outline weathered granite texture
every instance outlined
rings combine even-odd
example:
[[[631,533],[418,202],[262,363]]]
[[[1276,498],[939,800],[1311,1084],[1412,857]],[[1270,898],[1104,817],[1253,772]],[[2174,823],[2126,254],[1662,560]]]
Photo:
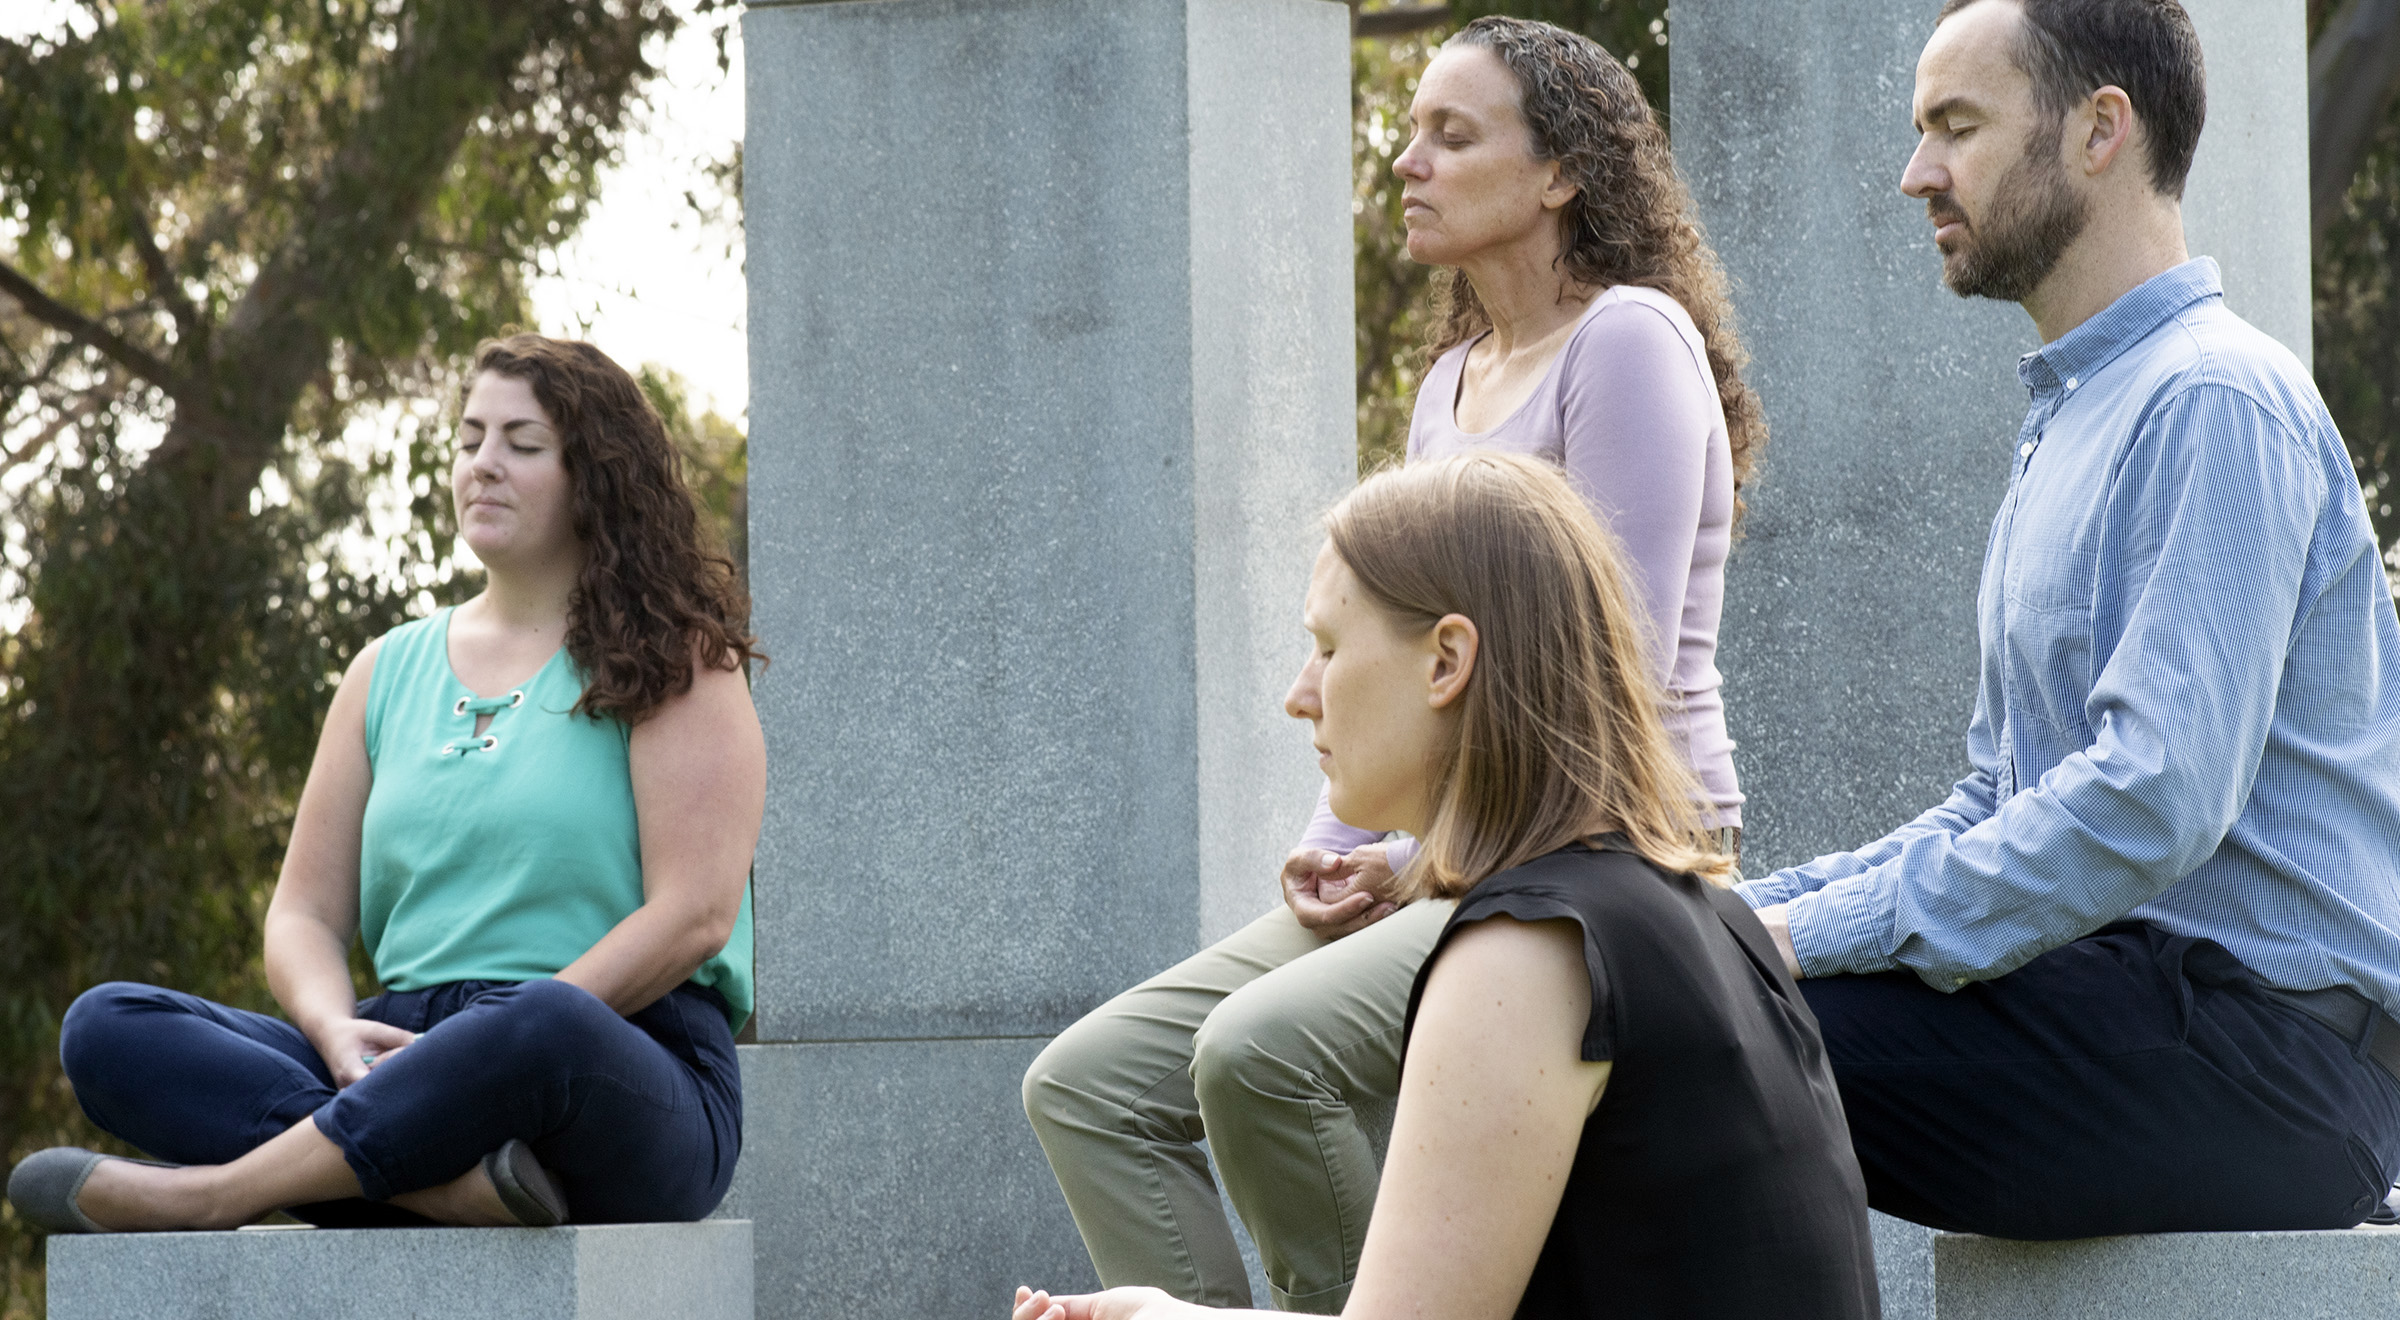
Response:
[[[1878,1266],[1886,1320],[2127,1320],[2138,1317],[2206,1317],[2210,1320],[2386,1320],[2400,1300],[2400,1229],[2362,1228],[2342,1232],[2204,1233],[2102,1238],[2058,1243],[2020,1243],[1963,1234],[1937,1233],[1877,1217]],[[1903,1249],[1886,1256],[1887,1241]]]
[[[2223,272],[2228,306],[2292,349],[2305,363],[2313,359],[2308,196],[2308,126],[2306,16],[2304,0],[2182,0],[2199,34],[2208,68],[2208,114],[2183,203],[2189,250],[2216,258]]]
[[[1098,1003],[1263,912],[1319,784],[1304,731],[1280,707],[1307,645],[1297,620],[1322,513],[1354,477],[1347,8],[1332,0],[879,0],[875,3],[753,4],[745,17],[752,410],[750,465],[755,623],[774,662],[756,689],[771,754],[768,815],[756,867],[758,1039],[743,1056],[750,1130],[730,1212],[758,1218],[761,1316],[813,1316],[856,1304],[932,1319],[989,1314],[1017,1281],[1088,1287],[1092,1271],[1019,1105],[1019,1077],[1042,1041]]]
[[[884,1299],[892,1314],[941,1320],[1000,1314],[1016,1284],[1087,1291],[1098,1283],[1018,1100],[1019,1081],[1043,1039],[756,1045],[742,1047],[746,1146],[734,1184],[718,1213],[756,1222],[758,1316],[813,1317],[839,1313],[847,1303]]]
[[[49,1320],[571,1320],[752,1320],[752,1226],[741,1219],[702,1223],[585,1226],[550,1229],[285,1230],[52,1237],[47,1243]]]
[[[1875,1212],[1869,1214],[1883,1320],[1935,1320],[1936,1310],[1933,1230]]]
[[[2012,368],[2037,342],[2030,320],[2012,304],[1960,300],[1944,289],[1923,206],[1896,191],[1915,140],[1909,109],[1916,59],[1940,6],[1931,0],[1817,0],[1804,4],[1678,0],[1674,28],[1673,127],[1676,150],[1728,272],[1772,434],[1730,569],[1719,660],[1745,793],[1745,871],[1752,875],[1870,840],[1941,800],[1965,767],[1964,734],[1974,698],[1974,597],[1986,531],[2005,486],[2008,454],[2026,400]],[[2190,0],[2213,71],[2208,124],[2186,201],[2193,251],[2220,257],[2234,308],[2304,351],[2308,321],[2302,0]]]
[[[761,1317],[812,1315],[810,1296],[870,1297],[893,1281],[884,1262],[905,1257],[916,1316],[983,1316],[1019,1282],[1059,1290],[1088,1290],[1098,1284],[1031,1131],[1018,1111],[1018,1081],[1044,1039],[744,1045],[745,1149],[735,1181],[717,1215],[758,1225],[757,1293]],[[1232,1222],[1258,1297],[1269,1295],[1256,1250],[1236,1217]]]
[[[756,870],[760,1039],[1040,1036],[1267,908],[1276,866],[1303,824],[1317,783],[1304,732],[1280,711],[1304,644],[1296,620],[1322,512],[1354,473],[1346,10],[1329,0],[888,0],[751,8],[746,19],[753,427],[750,470],[756,625],[775,661],[757,688],[771,762],[768,819]]]

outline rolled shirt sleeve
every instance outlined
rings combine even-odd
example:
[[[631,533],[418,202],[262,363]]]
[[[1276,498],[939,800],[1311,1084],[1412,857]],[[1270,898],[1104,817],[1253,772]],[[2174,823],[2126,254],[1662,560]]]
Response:
[[[2134,909],[2207,861],[2243,811],[2266,744],[2287,653],[2302,613],[2301,591],[2313,529],[2326,495],[2322,474],[2298,440],[2255,400],[2230,387],[2199,383],[2159,403],[2123,453],[2086,537],[2093,554],[2059,553],[2061,529],[2027,510],[2034,486],[2021,478],[2012,491],[2014,553],[1987,557],[1976,767],[1943,805],[1862,852],[1832,855],[1744,888],[1752,903],[1787,902],[1793,943],[1808,976],[1910,969],[1939,989],[2001,975]],[[2084,744],[2045,765],[2030,765],[2016,722],[2074,720]],[[2075,594],[2088,595],[2088,608],[2064,607]]]

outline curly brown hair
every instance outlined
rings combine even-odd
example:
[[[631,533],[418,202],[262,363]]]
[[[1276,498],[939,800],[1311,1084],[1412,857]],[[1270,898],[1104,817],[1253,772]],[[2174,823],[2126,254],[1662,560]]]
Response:
[[[560,435],[574,531],[587,550],[578,585],[570,598],[565,647],[586,678],[576,713],[638,723],[667,700],[691,689],[696,653],[712,667],[730,671],[765,657],[746,627],[750,603],[730,559],[706,541],[696,507],[661,417],[631,376],[593,344],[522,333],[479,344],[467,385],[487,373],[526,382]]]
[[[1725,274],[1697,219],[1690,193],[1674,163],[1667,136],[1632,74],[1597,42],[1547,23],[1489,15],[1466,24],[1448,44],[1488,49],[1510,71],[1520,91],[1520,107],[1536,157],[1557,163],[1577,192],[1560,213],[1563,243],[1558,266],[1572,283],[1595,291],[1614,285],[1637,285],[1665,292],[1685,309],[1702,336],[1723,409],[1731,451],[1738,519],[1743,507],[1738,493],[1751,478],[1768,433],[1763,411],[1741,374],[1749,358],[1738,337]],[[1446,285],[1444,311],[1427,351],[1428,361],[1490,328],[1491,322],[1464,271],[1453,271]]]

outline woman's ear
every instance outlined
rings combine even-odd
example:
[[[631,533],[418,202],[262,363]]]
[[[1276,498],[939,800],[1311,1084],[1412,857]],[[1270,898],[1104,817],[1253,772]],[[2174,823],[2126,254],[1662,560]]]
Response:
[[[2074,123],[2084,139],[2080,147],[2083,173],[2097,176],[2107,170],[2133,136],[2135,121],[2129,95],[2111,83],[2094,92]]]
[[[1561,162],[1554,160],[1546,162],[1549,177],[1541,196],[1542,207],[1551,210],[1559,210],[1580,193],[1579,186],[1565,178]]]
[[[1461,614],[1449,614],[1437,621],[1428,637],[1432,666],[1427,703],[1434,709],[1447,708],[1456,702],[1471,680],[1479,649],[1479,633],[1473,621]]]

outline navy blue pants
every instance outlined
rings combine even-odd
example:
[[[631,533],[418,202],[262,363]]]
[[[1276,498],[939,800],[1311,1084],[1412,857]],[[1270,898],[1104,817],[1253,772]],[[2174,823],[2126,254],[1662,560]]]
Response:
[[[341,1150],[368,1198],[293,1207],[294,1216],[329,1227],[426,1223],[387,1198],[450,1182],[511,1138],[523,1138],[562,1185],[574,1223],[702,1219],[722,1200],[739,1155],[741,1107],[738,1061],[721,998],[689,983],[628,1018],[571,984],[537,979],[521,983],[463,982],[377,996],[359,1005],[358,1015],[421,1034],[360,1080],[339,1090],[304,1034],[280,1019],[227,1007],[184,993],[124,982],[98,985],[75,1000],[62,1025],[61,1058],[84,1111],[97,1126],[160,1159],[189,1164],[226,1164],[310,1117]]]
[[[2304,1013],[2261,995],[2250,973],[2218,944],[2122,922],[2050,952],[2006,975],[1941,994],[1908,972],[1804,980],[1799,984],[1821,1026],[1873,1207],[1919,1224],[2017,1239],[2050,1240],[2136,1232],[2350,1228],[2387,1195],[2400,1171],[2400,1083],[2364,1056],[2363,1041],[2346,1040]]]

